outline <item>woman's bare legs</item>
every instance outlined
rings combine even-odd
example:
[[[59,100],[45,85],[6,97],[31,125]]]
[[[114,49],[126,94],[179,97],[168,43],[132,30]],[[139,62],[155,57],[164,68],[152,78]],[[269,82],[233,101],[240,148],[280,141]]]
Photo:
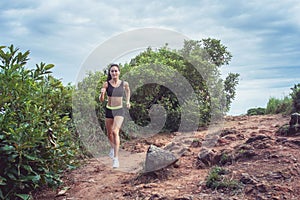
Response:
[[[112,130],[114,150],[114,157],[117,158],[118,158],[119,149],[120,145],[120,141],[119,132],[124,119],[124,117],[120,116],[115,116],[113,122]]]
[[[112,131],[113,123],[113,119],[111,118],[106,118],[105,120],[105,124],[107,132],[107,137],[108,137],[111,148],[114,148],[114,142],[113,142],[114,140]]]
[[[124,117],[120,116],[115,116],[114,119],[108,118],[106,118],[105,123],[106,121],[106,125],[108,136],[109,141],[114,150],[114,159],[118,159],[119,148],[120,146],[120,141],[119,132],[124,119]]]

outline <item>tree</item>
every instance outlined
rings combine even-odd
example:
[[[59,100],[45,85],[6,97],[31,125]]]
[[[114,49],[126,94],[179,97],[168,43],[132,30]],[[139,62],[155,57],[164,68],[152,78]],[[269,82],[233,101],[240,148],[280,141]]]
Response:
[[[208,38],[201,41],[184,41],[184,45],[182,49],[178,50],[170,50],[167,45],[155,51],[149,48],[131,60],[129,64],[125,65],[126,71],[134,73],[138,77],[138,71],[143,71],[148,70],[148,74],[155,74],[156,77],[160,77],[169,80],[165,77],[175,78],[171,69],[175,70],[186,79],[191,86],[196,97],[197,109],[189,111],[198,113],[196,118],[200,118],[199,126],[207,125],[210,121],[212,112],[218,116],[223,114],[229,110],[231,103],[235,96],[235,88],[238,83],[238,78],[239,74],[230,73],[224,82],[220,77],[220,73],[219,68],[221,65],[228,64],[232,56],[225,46],[218,40]],[[179,121],[181,116],[182,108],[179,104],[177,97],[169,89],[158,84],[149,84],[140,88],[133,96],[132,100],[136,103],[131,116],[135,120],[142,124],[150,123],[147,110],[154,104],[160,104],[169,109],[167,110],[168,116],[165,130],[175,131],[178,129]],[[178,80],[178,87],[185,87],[185,85]],[[143,113],[143,116],[135,116],[135,113]],[[156,66],[160,65],[161,69],[154,70]],[[160,70],[166,66],[170,70]],[[142,81],[148,78],[142,76]],[[183,95],[188,92],[182,91]]]

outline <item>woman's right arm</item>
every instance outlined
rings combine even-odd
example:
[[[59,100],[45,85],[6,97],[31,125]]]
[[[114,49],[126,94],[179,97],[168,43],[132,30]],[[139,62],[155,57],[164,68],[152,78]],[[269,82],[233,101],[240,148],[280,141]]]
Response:
[[[101,92],[99,96],[100,103],[101,101],[102,103],[105,99],[105,96],[106,90],[108,86],[107,82],[104,82],[102,88],[101,87]]]

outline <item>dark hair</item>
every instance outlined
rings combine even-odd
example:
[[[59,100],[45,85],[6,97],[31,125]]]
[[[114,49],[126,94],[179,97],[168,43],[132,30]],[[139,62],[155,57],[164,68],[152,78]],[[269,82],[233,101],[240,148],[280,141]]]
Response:
[[[110,67],[108,69],[108,73],[107,71],[108,76],[107,77],[107,81],[111,80],[112,78],[110,72],[111,68],[113,67],[117,67],[120,72],[120,68],[118,64],[110,64]]]

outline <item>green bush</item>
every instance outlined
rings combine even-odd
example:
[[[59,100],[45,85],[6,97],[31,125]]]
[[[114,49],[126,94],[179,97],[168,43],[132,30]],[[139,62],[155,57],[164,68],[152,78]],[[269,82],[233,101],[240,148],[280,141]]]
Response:
[[[16,49],[12,45],[9,47],[0,46],[0,92],[1,96],[0,103],[0,164],[1,168],[0,175],[0,199],[16,199],[14,198],[28,199],[30,191],[44,185],[57,186],[61,183],[60,174],[63,170],[69,167],[73,167],[75,163],[75,157],[78,152],[78,148],[75,140],[70,130],[73,127],[70,118],[71,105],[72,87],[64,87],[61,81],[51,76],[51,70],[55,65],[49,64],[41,63],[31,70],[25,68],[29,55],[29,51],[23,53]]]
[[[264,115],[266,111],[266,109],[264,108],[259,107],[257,108],[252,108],[247,111],[247,115],[251,116],[254,115]]]

